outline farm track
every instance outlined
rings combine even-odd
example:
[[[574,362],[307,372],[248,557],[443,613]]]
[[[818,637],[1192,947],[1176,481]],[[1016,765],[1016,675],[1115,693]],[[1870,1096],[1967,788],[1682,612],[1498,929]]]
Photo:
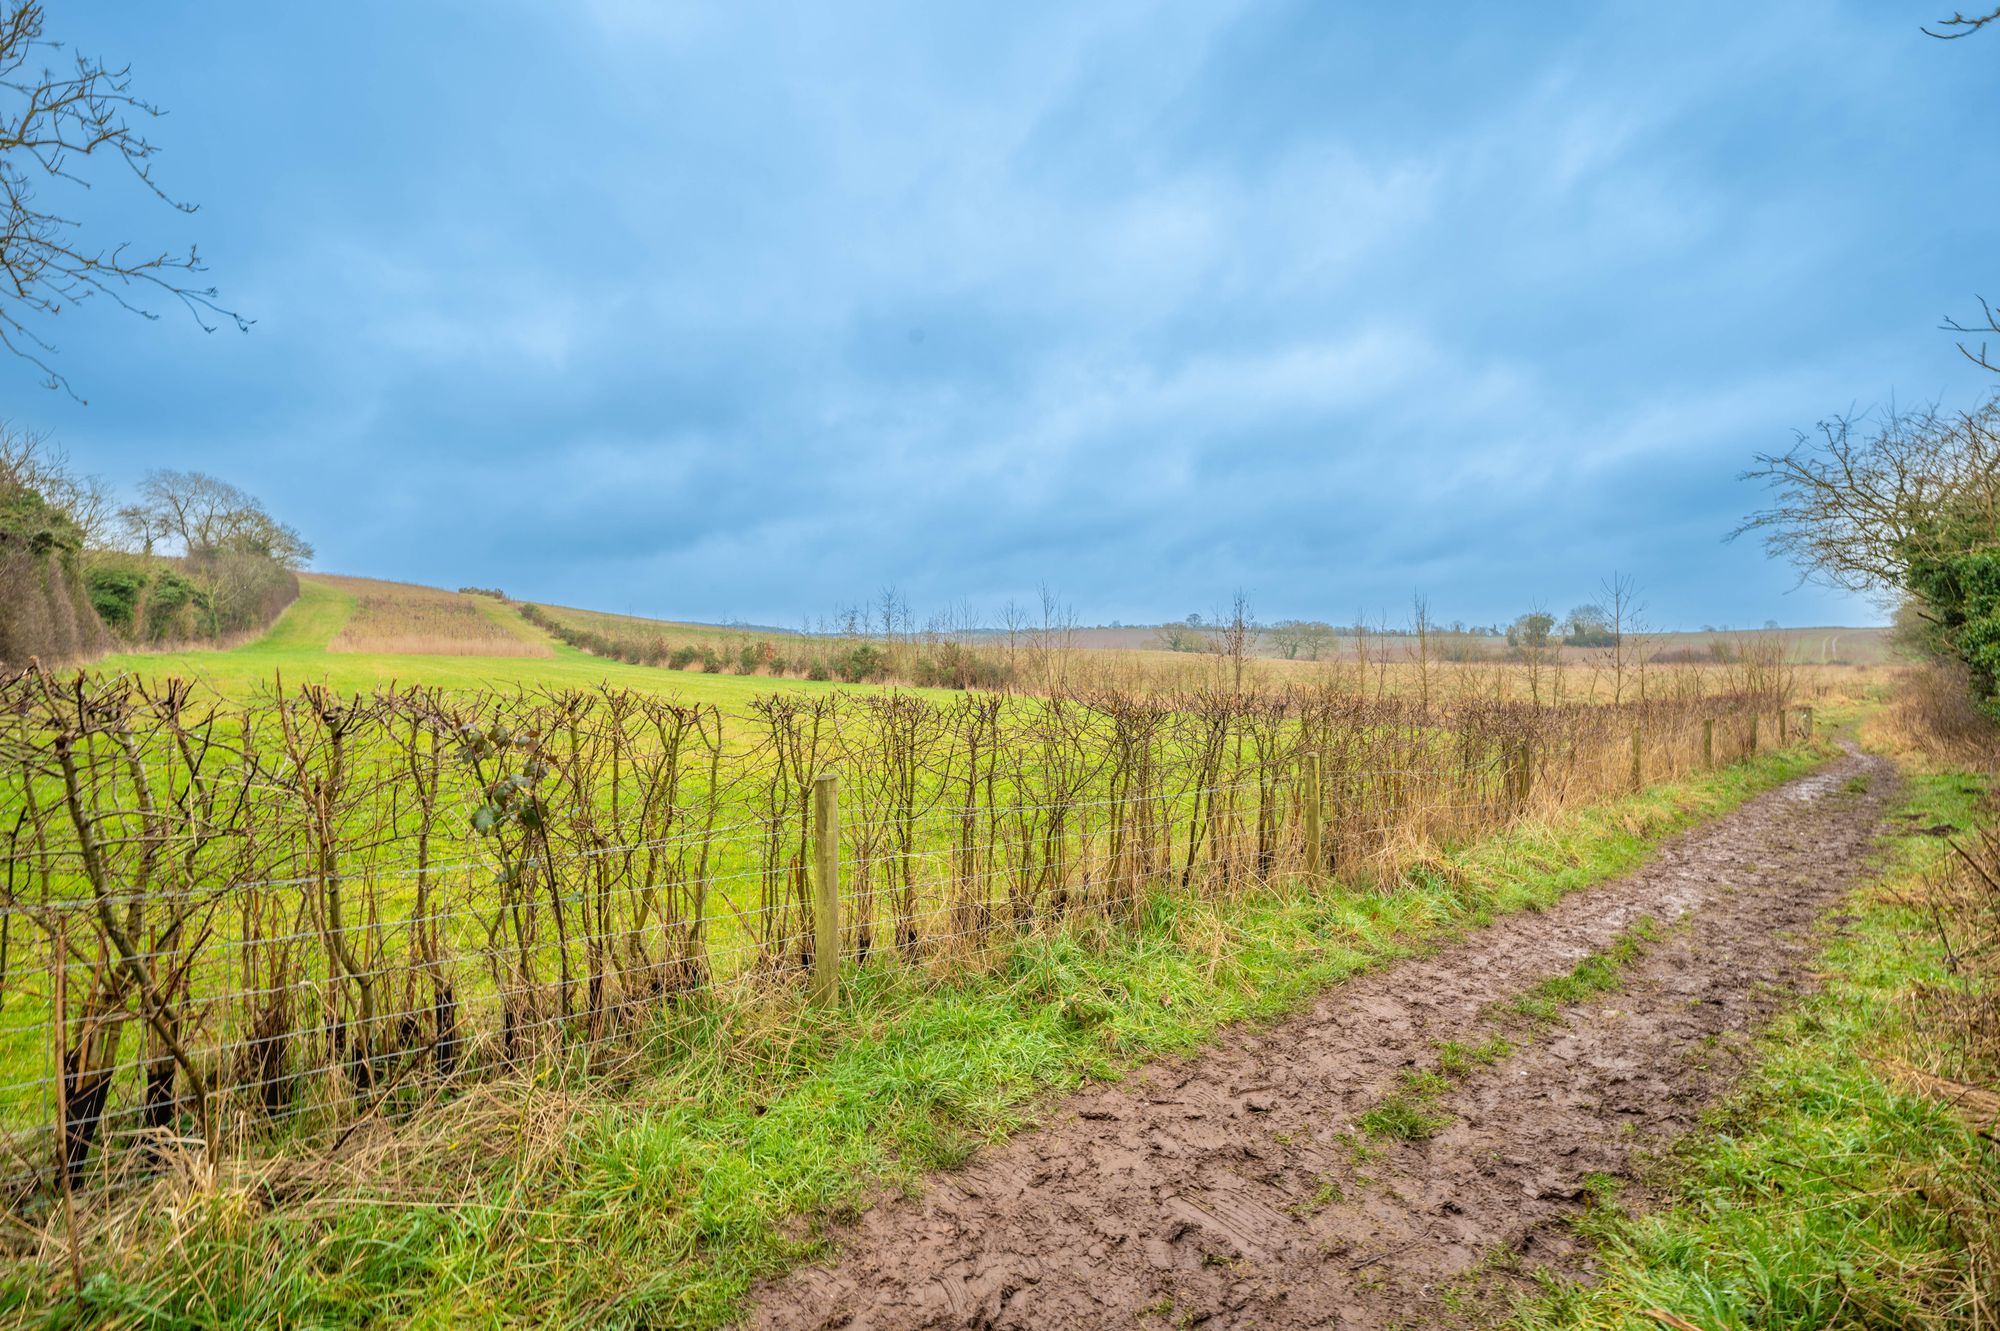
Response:
[[[1815,921],[1855,881],[1895,783],[1886,762],[1853,753],[1670,842],[1634,875],[1569,896],[1545,912],[1513,914],[1434,953],[1330,989],[1308,1012],[1265,1029],[1239,1029],[1199,1057],[1161,1063],[1069,1099],[1045,1127],[979,1153],[912,1200],[884,1201],[843,1234],[839,1259],[757,1289],[747,1324],[760,1328],[1407,1327],[1480,1321],[1530,1284],[1534,1269],[1587,1275],[1591,1253],[1567,1223],[1583,1211],[1593,1174],[1631,1183],[1649,1155],[1695,1126],[1701,1108],[1730,1085],[1754,1033],[1808,977]],[[1406,1072],[1436,1069],[1439,1041],[1479,1042],[1498,1031],[1514,1038],[1517,1051],[1456,1081],[1429,1105],[1449,1119],[1428,1141],[1365,1138],[1355,1120],[1396,1095]],[[1610,945],[1647,918],[1663,929],[1612,990],[1563,1010],[1559,1025],[1532,1028],[1505,1004]]]

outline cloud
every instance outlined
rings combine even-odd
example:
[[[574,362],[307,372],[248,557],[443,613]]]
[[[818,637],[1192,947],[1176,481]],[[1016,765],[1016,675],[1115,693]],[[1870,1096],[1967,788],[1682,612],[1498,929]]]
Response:
[[[154,14],[72,17],[78,47],[131,58],[147,92],[172,109],[161,167],[202,187],[196,219],[220,285],[260,319],[250,337],[221,339],[94,314],[64,332],[68,360],[95,404],[32,403],[77,455],[122,480],[154,464],[211,468],[266,496],[340,571],[490,585],[571,604],[790,623],[896,582],[920,604],[996,607],[1051,582],[1088,617],[1143,619],[1209,608],[1243,585],[1268,614],[1398,613],[1418,589],[1445,618],[1504,619],[1532,598],[1568,605],[1616,566],[1651,584],[1656,614],[1682,622],[1855,617],[1871,608],[1816,592],[1782,603],[1790,574],[1718,539],[1750,501],[1732,479],[1751,452],[1857,397],[1978,390],[1930,324],[1961,288],[1965,222],[2000,200],[2000,166],[1954,152],[1950,130],[1995,109],[1990,80],[1872,10],[1696,7],[1471,12],[1443,28],[1308,4],[1050,6],[962,12],[910,5],[698,10],[597,0],[573,11],[518,4],[476,26],[439,10],[328,28],[303,15],[244,4],[199,34]]]

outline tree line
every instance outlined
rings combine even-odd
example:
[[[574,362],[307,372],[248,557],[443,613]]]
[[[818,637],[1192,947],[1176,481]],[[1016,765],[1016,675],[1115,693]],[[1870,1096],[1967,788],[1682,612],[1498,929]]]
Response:
[[[146,473],[135,494],[124,501],[99,478],[76,472],[65,453],[36,434],[0,426],[0,606],[7,624],[0,628],[0,661],[20,664],[33,656],[50,662],[83,658],[116,643],[138,646],[215,641],[264,627],[297,596],[296,571],[308,563],[314,551],[295,528],[276,519],[259,501],[233,484],[202,472],[158,469]]]

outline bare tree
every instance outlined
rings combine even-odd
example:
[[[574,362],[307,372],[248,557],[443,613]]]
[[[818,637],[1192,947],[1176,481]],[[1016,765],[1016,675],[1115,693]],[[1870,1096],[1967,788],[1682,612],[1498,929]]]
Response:
[[[1210,630],[1210,650],[1230,664],[1233,692],[1241,694],[1247,665],[1259,631],[1246,594],[1240,589],[1234,593],[1230,614],[1225,618],[1219,614]]]
[[[1204,631],[1181,620],[1162,625],[1156,635],[1156,641],[1162,649],[1173,652],[1195,652],[1205,649],[1207,642]]]
[[[1427,598],[1419,594],[1413,597],[1411,630],[1414,640],[1413,658],[1417,667],[1420,706],[1428,713],[1432,700],[1432,639],[1434,626],[1429,618]]]
[[[1332,636],[1332,628],[1323,622],[1313,620],[1287,619],[1269,626],[1264,633],[1287,660],[1303,656],[1310,660],[1318,660]]]
[[[103,550],[109,542],[116,519],[113,496],[98,477],[78,475],[71,465],[67,452],[33,430],[20,430],[0,421],[0,492],[14,487],[30,490],[71,519],[80,531],[86,558],[90,552]]]
[[[1512,653],[1523,663],[1531,701],[1538,706],[1545,702],[1545,675],[1552,661],[1560,660],[1560,649],[1553,637],[1555,623],[1553,615],[1536,602],[1506,630],[1506,640]]]
[[[0,344],[44,373],[46,386],[74,393],[67,378],[47,362],[56,350],[34,325],[99,295],[149,320],[158,318],[153,301],[178,302],[207,332],[226,320],[247,331],[249,321],[219,305],[214,287],[196,287],[189,278],[206,270],[194,247],[184,254],[133,249],[129,242],[98,247],[83,240],[79,222],[41,202],[40,187],[89,189],[91,164],[105,161],[123,169],[145,190],[178,212],[193,213],[196,205],[170,197],[153,177],[153,163],[159,149],[134,127],[163,113],[132,91],[128,67],[113,68],[73,51],[63,72],[34,71],[34,61],[63,48],[45,37],[41,0],[9,0],[0,11],[0,195],[5,201],[4,231],[0,231]]]
[[[1951,542],[1936,520],[1948,509],[1964,523],[2000,531],[2000,395],[1971,411],[1948,416],[1933,410],[1884,416],[1870,434],[1861,419],[1849,416],[1820,423],[1816,435],[1800,434],[1793,448],[1778,455],[1760,454],[1743,479],[1764,481],[1774,497],[1770,506],[1748,516],[1729,538],[1758,532],[1770,552],[1794,561],[1803,580],[1891,599],[1904,587],[1912,562],[1950,552],[1937,542]]]
[[[142,502],[119,511],[130,537],[149,551],[164,540],[179,544],[181,554],[196,556],[231,550],[264,555],[289,568],[300,568],[311,560],[313,549],[293,528],[272,518],[254,498],[232,484],[203,473],[165,469],[148,472],[141,486]]]
[[[1646,643],[1643,605],[1639,601],[1639,590],[1635,578],[1615,572],[1600,587],[1601,603],[1607,615],[1611,642],[1606,650],[1612,674],[1614,703],[1623,702],[1628,683],[1628,676],[1637,671],[1639,688],[1643,698],[1645,681],[1644,664]]]
[[[1028,634],[1028,649],[1031,667],[1043,690],[1051,694],[1061,694],[1068,690],[1071,659],[1074,653],[1077,623],[1073,608],[1062,602],[1047,584],[1039,585],[1039,623],[1032,626]]]

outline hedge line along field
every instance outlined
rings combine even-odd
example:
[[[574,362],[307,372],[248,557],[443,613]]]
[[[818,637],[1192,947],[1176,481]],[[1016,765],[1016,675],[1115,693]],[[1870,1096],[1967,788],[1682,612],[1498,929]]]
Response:
[[[1525,816],[1569,809],[1798,738],[1798,719],[1785,694],[1685,695],[1620,706],[1542,708],[1474,700],[1445,708],[1324,688],[1271,694],[1037,696],[765,693],[739,711],[610,688],[479,694],[413,687],[352,696],[304,685],[238,704],[121,677],[27,673],[0,685],[0,807],[8,816],[0,1001],[10,1205],[20,1217],[146,1184],[173,1150],[215,1163],[311,1148],[367,1117],[417,1117],[446,1089],[534,1068],[604,1073],[630,1059],[678,1010],[721,994],[798,992],[826,946],[846,969],[890,967],[945,979],[975,971],[1004,943],[1095,920],[1130,926],[1157,893],[1208,899],[1331,871],[1362,887]],[[816,845],[814,777],[837,772],[843,807]],[[837,878],[841,911],[829,935],[815,889]]]

